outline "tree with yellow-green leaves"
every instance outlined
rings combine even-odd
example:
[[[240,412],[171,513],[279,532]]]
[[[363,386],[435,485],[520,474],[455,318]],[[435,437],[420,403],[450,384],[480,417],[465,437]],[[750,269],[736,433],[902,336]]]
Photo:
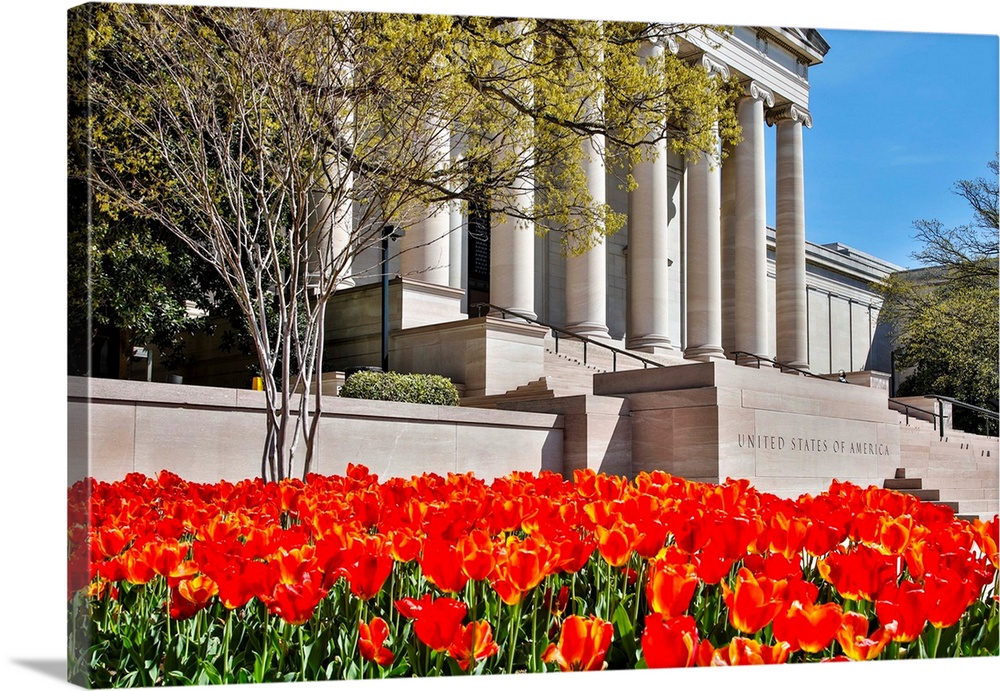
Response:
[[[632,186],[628,168],[664,139],[674,151],[696,157],[715,150],[714,123],[726,143],[738,140],[733,86],[665,51],[662,56],[640,61],[638,46],[707,27],[639,23],[165,6],[89,5],[70,16],[71,178],[86,184],[86,207],[113,229],[121,218],[168,234],[198,266],[210,268],[219,292],[231,299],[254,346],[267,400],[267,433],[260,473],[271,480],[309,472],[322,391],[318,385],[328,304],[354,255],[379,242],[387,218],[402,226],[446,204],[469,203],[543,232],[558,228],[569,251],[578,252],[621,227],[624,219],[590,197],[582,170],[588,138],[602,135],[606,168],[620,173],[623,186]],[[440,155],[442,136],[461,143],[461,156]],[[525,183],[535,192],[528,207],[523,204]],[[84,218],[82,206],[71,210],[71,220]]]

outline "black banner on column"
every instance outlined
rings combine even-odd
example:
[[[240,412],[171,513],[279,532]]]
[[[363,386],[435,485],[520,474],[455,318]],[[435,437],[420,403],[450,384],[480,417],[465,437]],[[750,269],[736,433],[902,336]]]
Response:
[[[469,304],[489,303],[490,273],[490,219],[488,209],[480,202],[470,201],[468,205],[468,268],[468,282]],[[470,309],[470,317],[480,316],[474,311]]]

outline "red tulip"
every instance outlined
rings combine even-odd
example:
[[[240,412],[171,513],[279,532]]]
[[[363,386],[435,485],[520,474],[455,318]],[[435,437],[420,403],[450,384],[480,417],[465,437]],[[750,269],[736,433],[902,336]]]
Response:
[[[440,538],[433,538],[424,542],[423,553],[420,559],[420,564],[424,577],[441,590],[448,593],[457,593],[464,588],[470,577],[463,570],[464,558],[455,545]]]
[[[853,600],[865,599],[871,601],[878,599],[880,591],[898,577],[896,558],[886,555],[875,549],[862,544],[849,551],[837,551],[818,561],[817,565],[821,577],[833,585],[843,597]]]
[[[359,651],[363,659],[376,662],[380,666],[391,664],[394,660],[394,654],[383,645],[389,634],[388,624],[382,619],[378,617],[374,617],[369,625],[363,621],[359,622],[359,637],[358,641]]]
[[[936,573],[925,576],[924,585],[927,601],[927,619],[935,628],[947,628],[956,624],[964,612],[975,599],[977,595],[975,587],[971,585],[969,579],[964,579],[952,569],[942,568]]]
[[[293,625],[300,625],[311,619],[316,608],[321,600],[326,596],[327,592],[322,586],[322,576],[317,572],[306,572],[300,582],[292,584],[278,583],[270,595],[262,598],[270,611]]]
[[[390,549],[390,545],[379,536],[367,536],[361,543],[361,547],[356,561],[344,567],[351,587],[352,593],[363,600],[369,600],[378,594],[391,573],[394,562]]]
[[[841,625],[843,614],[841,606],[836,603],[816,605],[809,601],[795,600],[777,615],[773,623],[773,632],[776,639],[790,644],[790,653],[801,649],[811,653],[817,653],[827,648],[832,642]]]
[[[755,633],[771,622],[782,606],[781,596],[786,581],[773,581],[764,577],[756,578],[749,569],[742,567],[737,574],[735,586],[731,590],[725,582],[721,583],[726,604],[729,609],[729,621],[734,628],[745,633]]]
[[[414,620],[414,630],[419,640],[433,649],[440,652],[450,647],[461,630],[461,623],[467,611],[466,605],[462,602],[445,597],[435,599],[428,593],[419,600],[404,598],[395,603],[398,611],[406,617]]]
[[[643,655],[649,668],[682,667],[689,667],[694,664],[698,643],[698,635],[694,619],[688,615],[670,618],[655,613],[646,616],[641,641]]]
[[[910,642],[919,637],[925,627],[927,619],[927,599],[925,591],[917,584],[911,581],[905,580],[898,586],[893,584],[883,590],[875,608],[879,621],[891,634],[891,639],[900,642]]]

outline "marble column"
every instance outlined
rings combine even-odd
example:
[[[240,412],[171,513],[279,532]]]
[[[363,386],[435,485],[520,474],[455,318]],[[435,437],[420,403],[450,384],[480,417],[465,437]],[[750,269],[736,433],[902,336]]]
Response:
[[[735,147],[733,155],[736,177],[735,253],[735,350],[769,357],[768,326],[766,231],[766,186],[764,123],[764,107],[774,105],[773,93],[755,82],[751,82],[744,97],[738,102],[737,113],[744,140]],[[736,358],[740,364],[756,364],[756,359],[743,355]]]
[[[721,219],[721,171],[718,164],[717,151],[703,154],[696,163],[690,163],[687,168],[687,321],[687,341],[684,353],[685,358],[705,361],[724,358],[722,340]]]
[[[805,109],[790,104],[768,112],[768,123],[776,125],[776,318],[776,361],[803,369],[808,369],[807,310],[806,264],[805,259],[805,214],[802,128],[811,126],[811,117]]]
[[[495,305],[530,319],[535,319],[534,302],[534,224],[529,221],[520,220],[509,214],[504,214],[499,219],[495,213],[492,219],[490,257],[490,301]],[[515,183],[513,205],[527,212],[533,203],[533,182],[528,176],[520,176]]]
[[[631,172],[637,186],[628,196],[627,318],[627,348],[653,353],[674,349],[669,337],[668,247],[667,146],[663,139],[644,147],[641,160],[633,164]],[[646,41],[638,49],[642,60],[661,56],[665,50],[663,44]]]
[[[406,233],[401,241],[400,255],[400,272],[402,276],[437,285],[449,286],[450,256],[450,238],[451,222],[450,211],[447,204],[440,203],[418,210],[419,217],[417,221],[405,229]],[[430,125],[428,144],[430,159],[430,167],[439,169],[447,167],[451,154],[450,134],[447,128],[435,122]]]
[[[736,175],[732,148],[724,147],[725,156],[721,170],[721,213],[720,234],[721,238],[722,346],[728,358],[735,349],[735,227],[736,201]]]
[[[466,244],[467,222],[462,203],[456,199],[449,206],[450,219],[449,224],[450,231],[449,240],[449,269],[448,286],[464,290],[467,286],[467,267],[466,258],[467,248]],[[460,136],[453,135],[451,155],[453,165],[458,165],[464,154],[464,143]],[[463,312],[466,308],[467,293],[463,297]]]
[[[721,154],[717,123],[713,123],[713,146],[695,162],[689,161],[687,172],[687,276],[686,311],[687,323],[685,358],[706,361],[725,358],[722,343],[721,211],[721,177],[720,162]],[[703,55],[701,65],[709,73],[725,79],[730,75],[727,67]]]
[[[606,245],[601,228],[590,231],[599,237],[595,243],[581,252],[575,251],[571,240],[566,261],[566,330],[588,337],[608,338],[606,298]],[[594,135],[583,142],[585,160],[583,165],[587,181],[588,193],[593,204],[603,206],[606,201],[606,189],[603,135]]]
[[[529,217],[534,203],[534,180],[531,174],[534,153],[520,141],[509,141],[512,163],[522,171],[514,180],[509,190],[509,214],[493,208],[491,216],[490,255],[490,302],[496,306],[530,319],[537,318],[534,310],[535,294],[535,233],[534,222],[517,216]],[[511,34],[525,33],[529,23],[525,20],[510,23]],[[523,51],[526,57],[530,59],[533,53],[533,45],[528,41],[520,44],[516,49]],[[533,89],[531,83],[525,83],[523,87],[529,95]],[[502,132],[498,136],[505,138],[512,133]]]
[[[353,177],[345,161],[338,156],[332,155],[326,158],[323,173],[310,194],[309,213],[309,234],[307,243],[311,250],[307,268],[309,285],[324,290],[329,277],[336,276],[337,289],[355,286],[351,272],[353,255],[351,244],[353,229],[353,204],[350,197],[353,181]]]

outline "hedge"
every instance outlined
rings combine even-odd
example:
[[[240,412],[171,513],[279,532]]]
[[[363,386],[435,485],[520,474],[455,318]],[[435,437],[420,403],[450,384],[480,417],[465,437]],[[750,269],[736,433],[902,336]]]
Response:
[[[340,392],[340,397],[364,399],[455,406],[459,405],[459,394],[454,384],[447,377],[427,374],[408,374],[361,371],[348,376]]]

